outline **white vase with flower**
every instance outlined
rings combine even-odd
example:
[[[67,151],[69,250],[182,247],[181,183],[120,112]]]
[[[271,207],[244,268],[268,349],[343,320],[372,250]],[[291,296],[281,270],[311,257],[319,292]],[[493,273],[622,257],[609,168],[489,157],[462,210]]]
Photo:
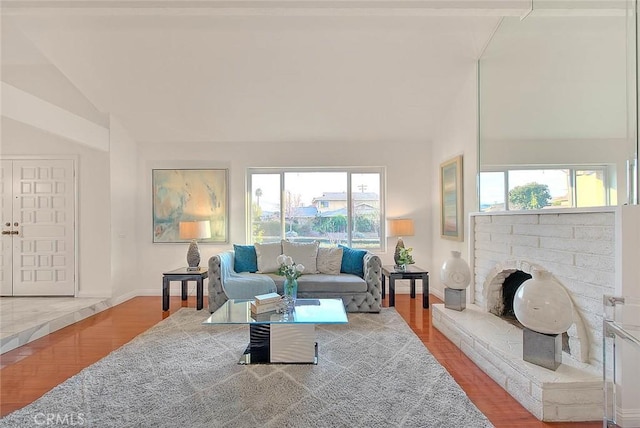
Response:
[[[280,266],[277,272],[280,275],[285,277],[284,288],[284,301],[288,309],[293,309],[295,306],[295,302],[297,298],[297,292],[298,284],[297,279],[303,274],[305,267],[301,264],[296,264],[291,257],[283,254],[277,257],[277,262]]]

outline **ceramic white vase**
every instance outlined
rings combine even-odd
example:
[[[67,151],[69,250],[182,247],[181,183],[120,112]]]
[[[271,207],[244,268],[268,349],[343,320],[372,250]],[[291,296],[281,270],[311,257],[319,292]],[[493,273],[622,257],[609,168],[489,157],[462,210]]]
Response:
[[[465,260],[461,258],[461,253],[458,251],[451,251],[451,258],[445,261],[441,267],[440,276],[441,282],[446,286],[453,289],[463,289],[467,288],[471,280],[471,274],[469,266]]]
[[[523,282],[516,292],[513,304],[516,317],[521,324],[531,330],[546,334],[559,334],[567,331],[573,322],[572,317],[572,302],[569,295],[562,285],[556,282],[549,271],[533,269],[532,278]]]

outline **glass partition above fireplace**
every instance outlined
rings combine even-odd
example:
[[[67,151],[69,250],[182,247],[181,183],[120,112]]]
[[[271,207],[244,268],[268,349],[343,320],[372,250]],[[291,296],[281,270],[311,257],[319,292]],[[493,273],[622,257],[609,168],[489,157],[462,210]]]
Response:
[[[578,1],[564,4],[565,9],[538,9],[533,1],[533,12],[523,19],[516,17],[504,17],[478,62],[479,118],[479,202],[481,211],[599,206],[637,203],[637,190],[636,47],[635,1],[617,2],[615,9],[589,10],[589,2]],[[540,202],[540,193],[533,193],[537,199],[521,205],[511,200],[513,192],[532,192],[520,187],[534,183],[550,194]]]
[[[491,171],[482,171],[479,176],[480,186],[480,211],[520,210],[550,208],[570,208],[593,207],[615,205],[617,201],[615,169],[606,165],[590,166],[582,165],[559,167],[528,167],[522,166],[511,168],[496,169]]]

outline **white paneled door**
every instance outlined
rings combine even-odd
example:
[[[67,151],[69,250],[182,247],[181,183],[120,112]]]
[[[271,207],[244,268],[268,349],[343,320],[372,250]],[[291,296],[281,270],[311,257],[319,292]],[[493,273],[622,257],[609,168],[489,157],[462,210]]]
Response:
[[[74,296],[75,290],[75,185],[73,160],[2,160],[2,209],[1,213],[2,239],[2,258],[1,289],[2,295],[25,296],[33,295],[46,296]]]

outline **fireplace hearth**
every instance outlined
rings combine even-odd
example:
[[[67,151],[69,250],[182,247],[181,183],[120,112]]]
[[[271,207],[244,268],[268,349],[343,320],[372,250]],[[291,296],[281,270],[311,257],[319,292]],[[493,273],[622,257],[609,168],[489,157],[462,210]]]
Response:
[[[444,304],[433,304],[431,308],[433,325],[454,343],[478,366],[537,418],[544,421],[569,422],[600,420],[603,414],[602,373],[591,366],[563,356],[563,363],[555,371],[527,362],[523,360],[523,334],[520,328],[488,312],[474,304],[467,305],[465,311],[457,311],[444,308]]]

